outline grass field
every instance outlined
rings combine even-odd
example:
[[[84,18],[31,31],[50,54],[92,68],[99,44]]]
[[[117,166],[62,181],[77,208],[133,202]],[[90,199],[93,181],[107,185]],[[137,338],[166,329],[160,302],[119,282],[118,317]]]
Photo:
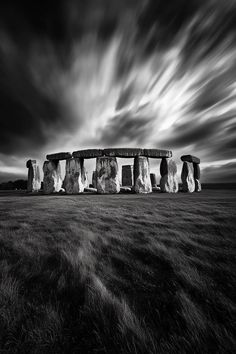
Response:
[[[236,191],[205,191],[200,194],[182,194],[172,195],[155,193],[151,195],[88,195],[70,196],[58,195],[52,196],[0,195],[0,353],[120,353],[233,353],[236,349],[234,326],[236,307],[235,301]]]

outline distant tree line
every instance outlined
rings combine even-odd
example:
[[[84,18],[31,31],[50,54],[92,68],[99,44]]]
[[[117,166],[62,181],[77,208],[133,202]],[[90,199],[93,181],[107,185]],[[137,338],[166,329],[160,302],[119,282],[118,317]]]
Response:
[[[19,179],[20,180],[4,182],[0,183],[0,190],[26,190],[27,188],[27,180],[23,180]]]

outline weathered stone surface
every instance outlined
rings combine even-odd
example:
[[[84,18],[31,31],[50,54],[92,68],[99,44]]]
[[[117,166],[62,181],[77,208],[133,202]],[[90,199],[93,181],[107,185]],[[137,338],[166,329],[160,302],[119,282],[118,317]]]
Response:
[[[199,164],[193,163],[193,168],[194,178],[200,180],[200,166]]]
[[[83,192],[87,182],[86,174],[84,166],[84,159],[82,158],[71,158],[66,161],[66,174],[63,183],[63,187],[64,187],[67,194],[76,194],[81,193]]]
[[[147,157],[141,156],[136,156],[134,160],[134,191],[137,193],[151,193],[152,191],[152,187],[150,177],[150,170],[149,161]]]
[[[194,179],[195,185],[195,192],[201,192],[201,184],[199,180],[198,179]]]
[[[37,160],[28,160],[26,164],[26,165],[28,169],[28,173],[27,190],[29,192],[37,192],[41,189],[41,185],[40,174],[39,166],[36,161]]]
[[[172,157],[172,151],[167,150],[153,149],[144,149],[143,155],[147,157],[154,158],[162,158],[164,157],[168,158]]]
[[[152,173],[150,173],[150,176],[152,187],[156,187],[157,185],[157,181],[156,174]]]
[[[121,186],[120,189],[120,193],[131,193],[132,192],[132,188],[130,187],[125,186]]]
[[[70,159],[72,156],[73,155],[69,152],[58,152],[60,153],[49,154],[46,156],[47,160],[63,160]]]
[[[122,168],[122,186],[132,186],[133,184],[133,166],[131,165],[123,165]]]
[[[62,180],[60,163],[61,162],[53,160],[55,161],[45,161],[43,167],[44,176],[43,183],[43,190],[45,194],[49,194],[54,192],[58,192],[61,190],[62,186]]]
[[[184,161],[181,175],[182,184],[183,184],[182,188],[183,192],[190,192],[190,193],[194,192],[195,188],[195,183],[193,175],[193,164],[186,161]]]
[[[118,172],[118,168],[117,159],[114,157],[98,157],[96,163],[97,186],[97,190],[99,194],[112,193],[119,193],[120,189],[120,185]]]
[[[160,188],[162,192],[173,193],[177,193],[178,191],[178,187],[177,170],[177,166],[174,160],[169,160],[163,159],[162,161],[163,165],[161,166],[160,167],[161,171]],[[166,172],[167,171],[166,175],[162,172]]]
[[[182,157],[181,155],[181,159],[184,163],[185,160],[187,162],[199,164],[200,163],[200,159],[199,158],[192,155],[183,155]]]
[[[92,178],[92,184],[94,188],[97,188],[97,178],[96,171],[93,171]]]
[[[109,149],[104,149],[103,152],[105,156],[113,157],[128,158],[132,158],[138,156],[143,155],[143,149],[135,148],[111,148]]]
[[[77,158],[81,158],[88,159],[93,158],[102,157],[104,154],[102,149],[87,149],[85,150],[79,150],[72,153],[73,157]]]

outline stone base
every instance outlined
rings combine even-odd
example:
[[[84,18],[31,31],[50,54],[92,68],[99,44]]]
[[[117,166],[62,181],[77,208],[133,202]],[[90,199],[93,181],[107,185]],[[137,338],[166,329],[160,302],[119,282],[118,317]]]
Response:
[[[43,190],[45,194],[49,194],[60,191],[62,187],[62,182],[61,171],[60,162],[58,161],[45,161],[43,167],[44,176],[43,185]]]
[[[120,185],[118,173],[118,168],[117,159],[114,157],[98,157],[96,163],[97,192],[100,194],[110,194],[119,193],[120,191]]]
[[[150,172],[149,161],[147,157],[139,156],[134,158],[134,184],[133,188],[136,193],[151,193],[152,191],[152,187],[150,177]]]
[[[182,190],[183,192],[187,192],[191,193],[195,191],[195,183],[193,175],[193,168],[192,163],[186,162],[186,160],[183,164],[183,166],[181,175],[182,185],[183,183]]]
[[[65,187],[65,192],[68,194],[78,194],[84,192],[84,189],[87,185],[87,179],[84,167],[84,162],[83,158],[72,158],[67,160],[66,161],[66,173],[65,178],[63,184],[64,189]]]

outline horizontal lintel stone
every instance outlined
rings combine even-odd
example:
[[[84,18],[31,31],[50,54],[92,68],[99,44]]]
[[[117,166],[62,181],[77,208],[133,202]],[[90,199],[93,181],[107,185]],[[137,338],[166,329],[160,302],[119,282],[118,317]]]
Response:
[[[74,151],[72,155],[73,155],[74,158],[82,158],[87,159],[101,157],[104,155],[102,149],[85,149],[87,150],[82,150]]]
[[[168,158],[172,157],[172,151],[167,150],[153,149],[144,149],[144,156],[151,158]]]
[[[188,162],[193,163],[200,164],[200,160],[199,158],[192,155],[183,155],[182,157],[181,155],[181,160],[184,162]]]
[[[49,154],[46,156],[47,160],[66,160],[71,158],[72,156],[73,155],[69,152],[58,152],[60,153]]]

